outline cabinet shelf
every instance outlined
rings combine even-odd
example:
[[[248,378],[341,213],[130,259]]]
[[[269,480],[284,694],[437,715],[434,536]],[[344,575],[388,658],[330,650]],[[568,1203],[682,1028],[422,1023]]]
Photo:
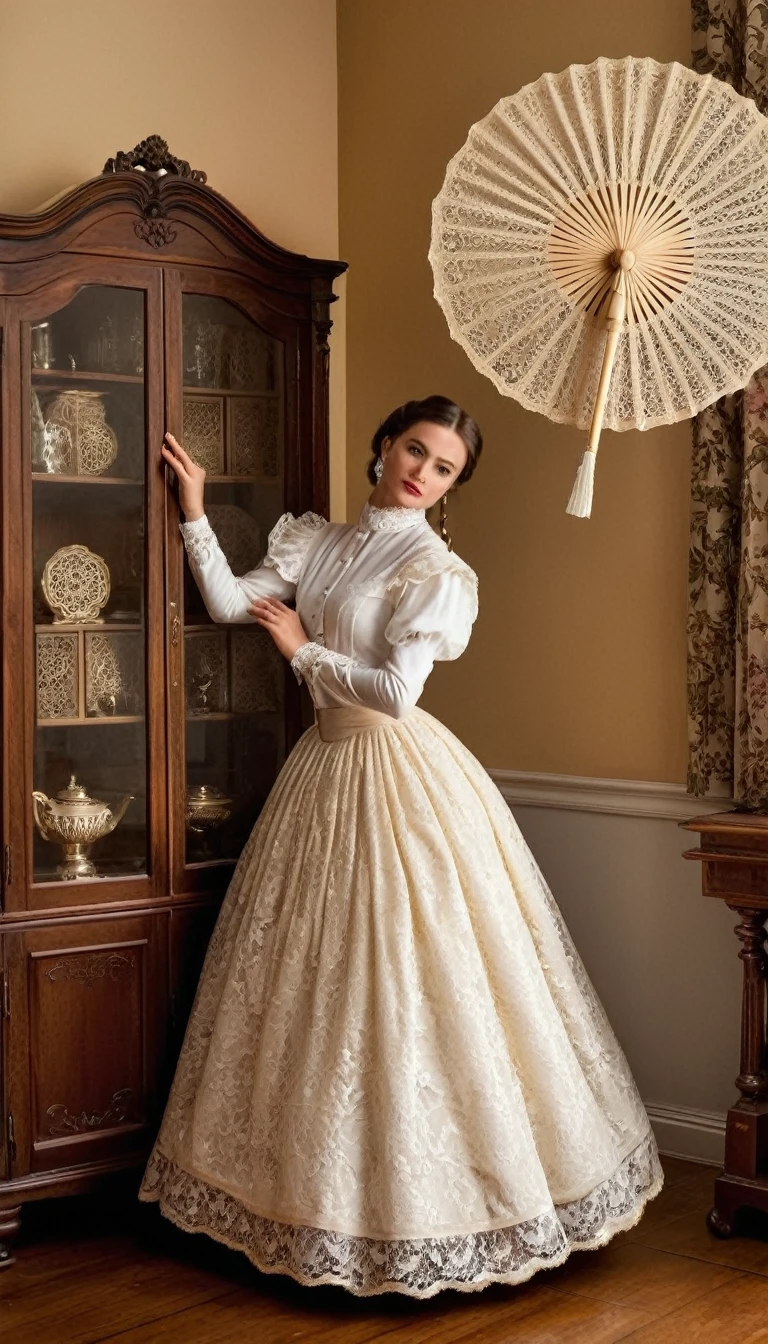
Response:
[[[100,725],[124,725],[144,722],[144,716],[138,715],[130,715],[98,716],[94,715],[84,718],[61,718],[37,719],[37,728],[64,727],[78,727]]]
[[[277,715],[282,711],[276,710],[248,710],[244,711],[217,711],[205,713],[186,713],[187,722],[231,721],[259,715]]]
[[[227,721],[233,720],[242,716],[232,711],[213,711],[211,712],[187,713],[186,718],[187,722],[198,722]]]
[[[74,370],[37,369],[32,368],[32,383],[38,383],[42,386],[47,386],[52,388],[69,386],[80,383],[109,383],[143,385],[145,380],[143,375]]]
[[[264,390],[256,390],[224,388],[203,386],[183,386],[183,396],[200,396],[234,398],[245,397],[253,399],[257,398],[264,399],[276,399],[279,394],[276,389]]]
[[[70,633],[82,630],[87,633],[143,632],[144,626],[138,623],[130,623],[110,622],[108,620],[96,623],[40,623],[35,625],[35,634]]]
[[[232,485],[254,483],[264,486],[282,488],[283,483],[281,478],[271,477],[260,475],[218,475],[206,474],[205,480],[207,484],[228,484]]]
[[[76,474],[72,475],[56,473],[38,472],[33,471],[31,475],[34,482],[49,482],[59,484],[126,486],[143,487],[144,482],[139,479],[127,477],[114,477]]]

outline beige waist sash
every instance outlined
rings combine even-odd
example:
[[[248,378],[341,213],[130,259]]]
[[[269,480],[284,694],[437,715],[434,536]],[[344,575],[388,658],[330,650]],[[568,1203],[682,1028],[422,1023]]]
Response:
[[[390,715],[363,707],[351,706],[332,708],[317,708],[315,712],[317,725],[320,737],[324,742],[335,742],[343,740],[367,729],[392,725],[397,721]]]

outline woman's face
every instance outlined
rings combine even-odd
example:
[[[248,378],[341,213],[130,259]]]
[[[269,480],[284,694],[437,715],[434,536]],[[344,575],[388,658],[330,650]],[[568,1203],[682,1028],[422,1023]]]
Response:
[[[468,452],[463,440],[455,430],[426,421],[415,424],[398,438],[384,441],[381,454],[384,470],[371,498],[377,507],[407,507],[425,509],[432,507],[457,479],[467,462]]]

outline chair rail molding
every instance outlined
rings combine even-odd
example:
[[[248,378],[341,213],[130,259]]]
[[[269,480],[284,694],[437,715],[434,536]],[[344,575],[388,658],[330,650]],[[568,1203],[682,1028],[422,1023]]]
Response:
[[[488,772],[510,806],[526,806],[682,821],[695,815],[725,810],[733,804],[726,791],[719,795],[712,794],[705,798],[697,798],[688,794],[683,784],[538,773],[492,768]]]

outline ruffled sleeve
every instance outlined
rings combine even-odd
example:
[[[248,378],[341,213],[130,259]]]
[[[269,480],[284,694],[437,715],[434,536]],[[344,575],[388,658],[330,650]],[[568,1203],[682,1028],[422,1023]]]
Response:
[[[294,598],[297,582],[312,541],[326,524],[324,520],[314,513],[307,513],[296,519],[291,513],[282,516],[270,534],[268,552],[262,564],[245,575],[235,577],[206,516],[180,526],[191,568],[212,620],[221,623],[253,623],[255,619],[248,610],[255,598],[272,597],[285,601]]]
[[[297,518],[291,512],[281,516],[269,535],[267,554],[264,561],[265,566],[276,569],[282,578],[293,585],[297,584],[308,552],[312,542],[320,531],[326,527],[326,520],[312,512],[307,512]]]
[[[450,553],[443,557],[439,552],[417,557],[403,568],[389,588],[399,594],[394,612],[385,632],[388,642],[395,646],[421,639],[429,640],[434,661],[449,661],[458,658],[467,646],[478,611],[478,587],[476,575],[464,561]]]

